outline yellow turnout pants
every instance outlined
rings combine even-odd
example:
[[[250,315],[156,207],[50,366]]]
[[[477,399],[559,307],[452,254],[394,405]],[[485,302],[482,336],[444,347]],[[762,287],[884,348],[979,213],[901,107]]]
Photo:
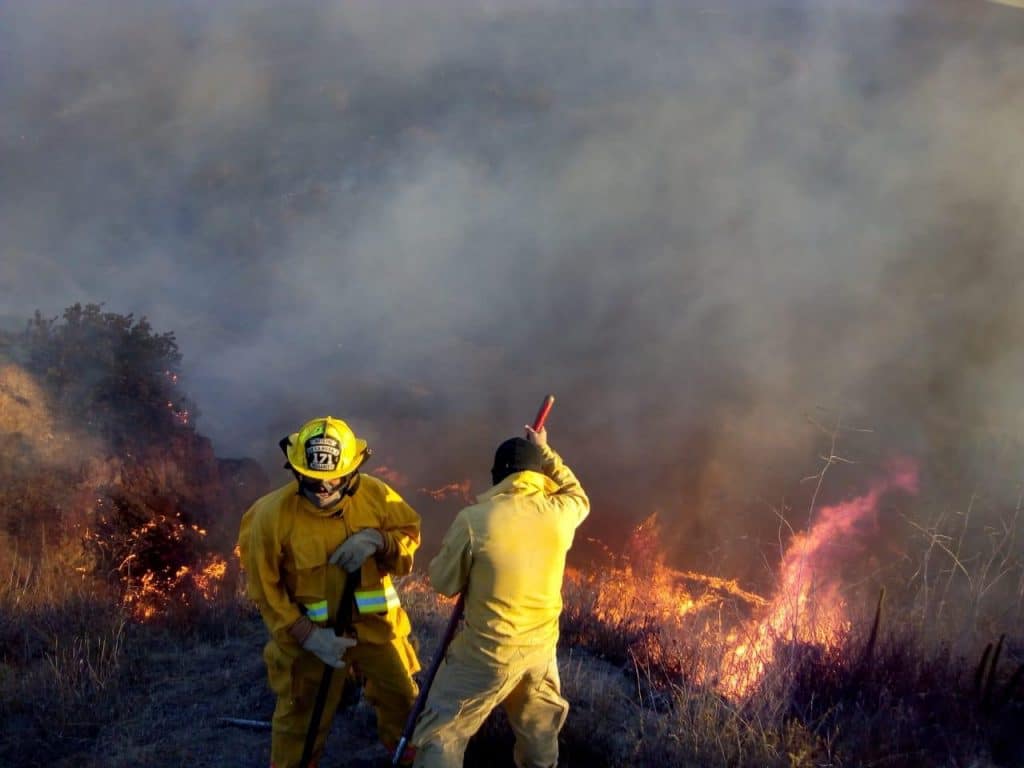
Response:
[[[568,703],[562,698],[555,650],[531,651],[503,665],[486,658],[466,647],[456,638],[438,672],[412,739],[418,750],[414,766],[418,768],[460,768],[467,743],[496,706],[503,705],[515,735],[514,761],[518,768],[552,768],[558,762],[558,736],[568,712]]]
[[[342,694],[344,682],[350,671],[364,680],[363,694],[376,711],[378,736],[385,745],[392,747],[397,743],[418,690],[411,676],[419,667],[417,656],[408,639],[403,637],[384,643],[361,642],[346,652],[345,659],[348,667],[333,674],[313,752],[313,765],[318,762]],[[271,761],[274,768],[295,768],[299,765],[319,685],[325,665],[312,654],[303,651],[294,661],[283,655],[276,643],[270,641],[264,651],[270,687],[278,695],[272,725]]]

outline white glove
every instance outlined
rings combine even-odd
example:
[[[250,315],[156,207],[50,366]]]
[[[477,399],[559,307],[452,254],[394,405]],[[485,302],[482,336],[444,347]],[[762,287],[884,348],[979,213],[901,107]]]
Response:
[[[351,573],[358,571],[366,560],[384,547],[384,539],[380,531],[376,529],[364,529],[357,532],[345,540],[329,557],[329,563],[337,565]]]
[[[346,650],[356,645],[357,641],[352,638],[336,636],[333,630],[319,627],[314,627],[309,635],[302,644],[303,648],[317,656],[324,663],[337,669],[341,669],[345,667],[342,657]]]

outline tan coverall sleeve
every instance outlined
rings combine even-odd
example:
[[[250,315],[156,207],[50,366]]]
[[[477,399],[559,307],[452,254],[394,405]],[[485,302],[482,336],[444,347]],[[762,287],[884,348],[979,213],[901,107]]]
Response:
[[[249,596],[256,602],[265,623],[275,640],[286,646],[289,642],[288,629],[303,616],[301,612],[286,590],[280,567],[282,548],[279,525],[275,515],[268,509],[256,509],[253,514],[248,534],[248,546],[242,550],[245,556],[244,567],[247,572]]]
[[[573,472],[564,462],[559,454],[547,444],[541,447],[543,459],[543,470],[559,487],[558,491],[549,497],[549,501],[559,509],[565,519],[573,521],[575,527],[581,524],[590,512],[590,502],[579,481]]]
[[[379,568],[384,572],[397,576],[403,576],[411,572],[415,553],[421,543],[420,524],[421,518],[401,497],[397,492],[385,485],[386,491],[380,531],[385,544],[376,557]]]
[[[456,517],[443,539],[440,552],[434,557],[429,566],[430,581],[435,591],[447,597],[451,597],[463,591],[468,581],[472,560],[472,537],[467,516],[464,509]]]

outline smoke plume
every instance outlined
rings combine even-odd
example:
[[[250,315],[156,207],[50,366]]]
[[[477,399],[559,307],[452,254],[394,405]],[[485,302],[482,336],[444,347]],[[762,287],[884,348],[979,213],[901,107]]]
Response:
[[[455,511],[415,491],[469,480],[483,491],[493,448],[527,422],[547,391],[559,396],[549,424],[551,441],[578,471],[595,504],[586,534],[614,543],[635,523],[657,510],[677,560],[755,579],[780,532],[779,513],[805,525],[822,452],[861,462],[828,466],[818,502],[856,495],[862,468],[908,453],[921,461],[925,492],[912,514],[926,528],[931,513],[963,507],[980,486],[994,516],[1015,499],[1024,416],[1024,239],[1019,220],[1024,204],[1023,12],[986,3],[707,2],[620,4],[557,2],[390,3],[110,0],[90,3],[13,0],[0,13],[0,294],[5,322],[17,323],[37,308],[52,316],[74,301],[105,301],[108,310],[146,315],[158,330],[174,330],[184,355],[184,384],[201,409],[199,427],[223,455],[254,455],[283,480],[276,441],[315,414],[343,417],[375,447],[375,460],[409,479],[404,493],[423,503],[428,552]]]

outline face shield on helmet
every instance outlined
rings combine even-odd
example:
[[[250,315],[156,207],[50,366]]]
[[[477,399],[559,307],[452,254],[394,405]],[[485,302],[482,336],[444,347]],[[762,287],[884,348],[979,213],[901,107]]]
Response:
[[[371,453],[365,441],[357,438],[345,422],[329,416],[310,420],[297,432],[283,439],[280,444],[288,460],[287,467],[293,470],[299,483],[299,492],[319,509],[325,509],[337,503],[346,495],[353,493],[358,482],[358,468]]]

